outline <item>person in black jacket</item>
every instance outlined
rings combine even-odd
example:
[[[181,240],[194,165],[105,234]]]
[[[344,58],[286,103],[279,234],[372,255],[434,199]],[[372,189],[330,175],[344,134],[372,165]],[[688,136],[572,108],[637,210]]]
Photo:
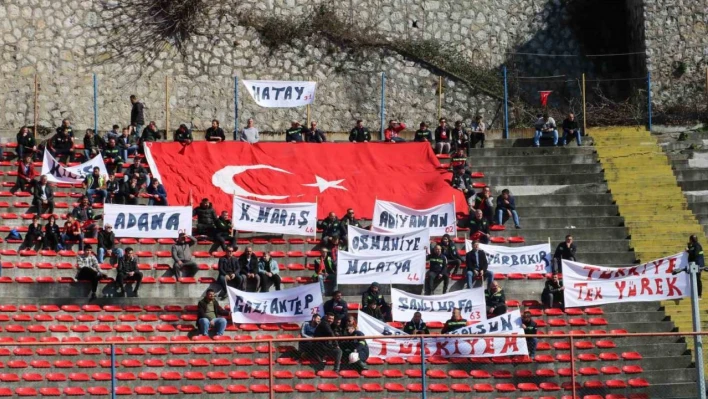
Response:
[[[564,308],[563,299],[564,301],[564,290],[563,281],[560,279],[558,274],[553,273],[551,277],[546,280],[543,291],[541,296],[542,302],[545,308],[552,308],[555,303],[559,303],[561,306],[561,308]]]
[[[143,144],[146,142],[154,142],[158,140],[162,139],[162,135],[158,130],[154,121],[150,121],[149,125],[144,128],[140,136],[139,143],[139,150],[142,154]]]
[[[343,358],[351,365],[360,370],[367,370],[366,361],[369,356],[369,349],[365,339],[360,338],[358,339],[340,340],[340,346]],[[353,321],[353,323],[349,323],[341,335],[344,337],[365,337],[364,333],[358,330],[356,321]],[[350,355],[355,352],[358,356],[358,360],[353,363],[349,361]]]
[[[140,157],[135,157],[132,164],[127,168],[124,179],[127,183],[132,177],[136,177],[139,185],[145,187],[149,186],[150,182],[150,177],[148,171],[142,166]]]
[[[259,292],[261,287],[260,277],[258,273],[259,270],[258,265],[258,257],[253,252],[252,247],[247,247],[245,252],[239,257],[239,262],[241,278],[240,287],[240,291],[249,291],[248,288],[249,282],[255,282],[255,290],[250,292]]]
[[[119,204],[138,205],[138,202],[141,188],[138,181],[137,177],[133,176],[127,182],[123,182],[122,184],[118,183],[118,192],[114,196],[114,203]]]
[[[136,95],[130,95],[130,101],[132,105],[131,110],[131,126],[134,126],[136,136],[140,136],[142,128],[145,124],[144,109],[144,105],[138,99]]]
[[[427,122],[421,122],[419,126],[419,130],[416,131],[414,135],[414,142],[426,142],[432,145],[433,139],[432,132],[428,128]]]
[[[127,247],[125,250],[125,255],[119,259],[116,278],[117,295],[121,295],[125,293],[125,289],[124,284],[127,282],[135,282],[135,285],[133,289],[133,297],[139,297],[138,293],[143,277],[143,273],[138,268],[137,261],[137,257],[134,256],[133,248]]]
[[[242,282],[240,270],[239,260],[233,256],[234,248],[232,247],[226,247],[226,255],[220,258],[218,264],[218,273],[217,282],[222,288],[220,295],[220,299],[225,299],[228,294],[227,286],[231,286],[233,288],[240,289]]]
[[[447,292],[449,281],[449,273],[447,259],[442,253],[442,247],[438,245],[433,249],[433,253],[427,256],[427,261],[430,263],[430,267],[425,276],[425,295],[432,295],[436,281],[443,280],[443,295]]]
[[[193,142],[193,138],[191,130],[184,124],[180,124],[179,128],[175,131],[174,136],[174,141],[180,143],[184,145],[188,145]]]
[[[96,134],[93,129],[87,129],[84,136],[83,141],[84,148],[83,153],[84,153],[85,161],[89,160],[100,154],[102,150],[106,144],[100,136]]]
[[[37,144],[33,132],[31,132],[27,126],[23,126],[18,132],[16,137],[17,145],[16,152],[19,159],[23,159],[25,154],[30,154],[28,155],[34,156],[37,149]]]
[[[445,118],[441,118],[439,121],[439,125],[435,131],[435,154],[449,154],[451,147],[451,130],[448,125]]]
[[[198,304],[197,327],[198,325],[199,333],[203,336],[208,336],[210,327],[214,327],[216,331],[214,335],[222,336],[227,324],[227,320],[223,316],[228,316],[229,312],[223,309],[216,300],[213,288],[206,291],[205,297]]]
[[[86,233],[86,237],[91,238],[96,237],[98,230],[98,226],[95,222],[95,218],[92,207],[89,203],[89,198],[85,195],[80,198],[78,205],[72,210],[72,215],[77,221],[81,223],[81,227]]]
[[[56,222],[56,218],[53,214],[49,218],[47,223],[44,228],[44,236],[43,249],[46,249],[56,251],[61,247],[61,230],[59,226]]]
[[[573,113],[569,113],[567,117],[562,123],[563,135],[561,143],[565,147],[574,136],[578,147],[582,145],[581,132],[579,125]]]
[[[43,241],[44,235],[43,229],[39,222],[39,217],[36,213],[32,218],[32,222],[29,226],[23,242],[19,247],[18,251],[34,247],[38,241],[40,243]]]
[[[342,355],[342,351],[339,346],[338,341],[334,340],[321,340],[314,343],[312,351],[313,352],[313,356],[320,364],[315,368],[322,370],[326,364],[323,357],[327,356],[334,358],[334,371],[337,372],[340,370]],[[326,313],[324,320],[320,322],[315,330],[314,335],[315,338],[326,337],[335,337],[335,334],[333,326],[335,322],[335,315],[332,313]]]
[[[517,229],[520,229],[519,217],[517,212],[515,208],[515,202],[514,198],[510,193],[509,189],[504,189],[501,194],[497,197],[496,202],[496,208],[497,224],[504,225],[506,221],[510,218],[512,218]]]
[[[348,226],[350,225],[354,227],[358,227],[361,228],[361,224],[355,217],[355,212],[353,208],[348,208],[346,215],[341,218],[340,223],[341,236],[341,240],[346,242],[348,237]]]
[[[138,150],[138,146],[135,141],[135,137],[132,135],[130,135],[130,131],[127,127],[122,129],[122,134],[114,139],[118,148],[120,152],[120,158],[124,161],[122,162],[127,162],[130,155],[134,155]],[[112,137],[107,140],[110,141]]]
[[[572,235],[567,235],[564,242],[560,243],[557,247],[554,253],[553,259],[553,263],[552,268],[554,273],[560,273],[562,270],[562,260],[566,260],[577,261],[575,256],[577,248],[573,242],[573,238]]]
[[[494,274],[488,270],[488,261],[486,253],[483,250],[479,249],[479,241],[474,241],[472,250],[466,253],[466,265],[465,274],[468,288],[472,288],[481,284],[483,279],[487,281],[487,288],[492,285],[494,278]]]
[[[487,309],[487,314],[493,316],[499,316],[506,313],[507,309],[505,297],[505,294],[503,290],[495,280],[488,288],[485,292],[485,301]]]
[[[693,262],[699,267],[697,275],[697,294],[700,300],[702,297],[702,288],[701,271],[705,266],[703,250],[701,244],[699,243],[696,235],[690,235],[686,250],[688,254],[688,261],[689,263]]]
[[[327,142],[326,134],[323,130],[319,129],[316,121],[311,121],[310,127],[305,134],[306,138],[306,142],[313,143],[322,143]]]
[[[317,227],[322,230],[321,241],[321,245],[326,246],[335,237],[341,237],[342,228],[341,223],[334,212],[330,212],[327,218],[317,223]]]
[[[225,251],[228,245],[235,246],[237,242],[237,230],[233,228],[232,222],[229,218],[228,211],[222,211],[221,215],[215,220],[213,237],[214,241],[210,253],[214,251],[219,247]]]
[[[217,218],[216,213],[211,203],[207,198],[203,198],[198,206],[193,211],[193,216],[197,216],[197,226],[196,233],[199,235],[206,235],[213,239],[215,223]]]
[[[359,143],[366,142],[371,142],[371,136],[368,128],[364,127],[362,120],[356,120],[356,126],[350,131],[349,140],[351,142],[355,142]]]
[[[335,291],[332,296],[332,298],[324,303],[323,307],[325,313],[332,313],[334,317],[335,326],[339,326],[341,323],[346,324],[346,317],[348,314],[348,306],[347,302],[342,299],[342,293],[339,291]]]
[[[112,225],[105,223],[103,230],[99,231],[97,238],[97,245],[98,249],[97,254],[98,263],[103,263],[105,257],[108,256],[110,264],[114,263],[114,258],[120,260],[124,255],[124,251],[120,248],[116,248],[115,243],[115,235],[112,230]]]
[[[64,127],[60,127],[56,135],[53,136],[49,141],[48,149],[57,161],[66,163],[74,161],[74,142],[73,138],[69,133],[69,128]]]
[[[538,331],[537,323],[532,319],[532,315],[529,311],[525,311],[522,316],[522,324],[521,326],[524,330],[529,356],[532,360],[535,358],[535,354],[538,340],[535,336],[537,335]]]
[[[285,133],[285,142],[292,142],[299,143],[303,142],[303,136],[307,130],[305,127],[301,126],[299,121],[295,120],[291,121],[291,126]]]
[[[442,247],[442,254],[447,258],[448,266],[454,266],[452,273],[453,275],[457,273],[463,261],[457,250],[457,249],[451,238],[449,234],[445,234],[442,238],[440,242],[440,246]]]
[[[225,137],[224,130],[220,128],[220,124],[218,120],[214,119],[210,128],[207,129],[205,135],[205,140],[215,142],[221,142],[225,141]]]
[[[365,309],[370,306],[371,302],[376,304],[375,310],[376,308],[380,312],[382,317],[382,321],[392,321],[391,309],[390,305],[386,301],[384,295],[380,291],[380,287],[378,282],[374,282],[369,285],[371,286],[362,294],[362,308]]]
[[[426,324],[422,319],[422,316],[420,312],[415,312],[413,318],[405,324],[403,331],[410,335],[431,334]]]
[[[460,308],[454,308],[452,312],[452,316],[445,324],[442,330],[441,329],[441,334],[445,334],[466,326],[467,322],[462,316]]]
[[[47,175],[42,175],[39,182],[34,188],[33,193],[33,201],[32,203],[38,214],[42,214],[46,207],[46,213],[53,214],[54,208],[54,196],[53,187],[48,182]]]
[[[469,227],[469,235],[472,240],[479,241],[484,244],[489,244],[490,239],[490,235],[489,224],[486,218],[484,218],[482,210],[476,210],[470,213],[470,217],[471,216],[468,223]]]

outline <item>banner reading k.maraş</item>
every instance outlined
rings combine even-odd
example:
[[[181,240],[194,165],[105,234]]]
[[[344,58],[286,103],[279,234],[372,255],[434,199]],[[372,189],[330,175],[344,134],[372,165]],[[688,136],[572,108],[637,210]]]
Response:
[[[399,252],[388,254],[372,254],[352,253],[344,251],[338,251],[337,270],[337,281],[339,285],[355,284],[369,284],[375,282],[384,282],[391,284],[422,285],[425,273],[426,259],[426,254],[424,250],[409,252]]]
[[[427,322],[432,321],[445,322],[450,319],[454,308],[459,308],[464,319],[473,322],[487,320],[484,290],[482,286],[477,288],[460,290],[440,295],[434,295],[426,296],[413,294],[393,288],[391,290],[392,316],[395,321],[410,321],[416,312],[421,312],[422,318]]]
[[[233,224],[238,230],[255,232],[312,236],[316,235],[317,203],[287,203],[279,204],[249,200],[234,196],[233,201]]]
[[[261,107],[276,108],[283,108],[304,106],[310,104],[314,101],[316,88],[316,82],[306,81],[271,81],[249,80],[243,80],[246,89],[256,103]]]
[[[111,224],[116,237],[149,238],[177,238],[181,231],[191,235],[192,227],[192,208],[188,206],[142,206],[107,204],[104,207],[104,224]]]
[[[258,323],[262,324],[275,323],[293,323],[309,321],[315,313],[323,316],[323,299],[319,284],[307,284],[279,291],[255,293],[240,291],[227,286],[233,323]]]
[[[689,277],[687,273],[672,274],[673,271],[684,269],[688,265],[686,253],[680,253],[643,264],[629,267],[604,267],[563,260],[562,265],[564,285],[564,303],[566,307],[594,306],[611,303],[649,302],[683,298],[690,296],[690,290]]]
[[[424,250],[430,244],[430,238],[429,229],[425,228],[404,233],[388,233],[374,232],[348,225],[348,248],[350,252],[355,253],[382,254],[386,254]]]
[[[51,182],[68,183],[79,183],[83,182],[86,176],[93,173],[93,167],[99,167],[101,176],[107,176],[108,174],[105,164],[101,156],[97,156],[82,164],[75,166],[68,167],[63,165],[59,162],[45,149],[44,153],[41,174],[47,176],[47,180]]]
[[[374,212],[372,220],[372,231],[385,232],[394,232],[399,233],[417,230],[424,228],[429,228],[430,232],[430,236],[442,236],[449,233],[452,236],[456,235],[456,221],[455,204],[452,202],[441,204],[431,208],[421,210],[409,208],[393,202],[383,201],[377,199],[375,203]]]
[[[546,243],[537,245],[518,247],[507,247],[503,246],[479,244],[479,249],[484,251],[488,260],[488,267],[491,272],[505,274],[515,273],[526,274],[551,272],[551,252],[550,244]],[[466,253],[472,251],[473,247],[473,241],[465,240]]]

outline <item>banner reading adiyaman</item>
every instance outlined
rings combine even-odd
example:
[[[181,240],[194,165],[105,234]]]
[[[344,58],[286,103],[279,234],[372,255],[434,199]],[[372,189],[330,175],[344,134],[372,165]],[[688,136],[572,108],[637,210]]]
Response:
[[[104,224],[111,224],[116,237],[147,238],[177,238],[181,231],[191,235],[192,229],[192,208],[188,206],[141,206],[108,204],[104,204]]]
[[[276,108],[298,107],[310,104],[314,101],[316,88],[316,82],[306,81],[271,81],[249,80],[243,80],[246,89],[256,103],[261,107]]]
[[[479,249],[484,251],[487,256],[488,262],[488,268],[491,272],[505,274],[516,273],[525,274],[540,273],[542,274],[551,272],[551,252],[550,243],[536,245],[519,247],[507,247],[503,246],[479,244]],[[473,241],[469,240],[465,240],[466,253],[472,251],[473,247]]]
[[[284,290],[259,293],[254,293],[241,291],[227,286],[233,323],[254,323],[258,324],[281,323],[295,323],[309,321],[314,314],[324,315],[322,293],[318,284],[307,284]]]
[[[82,183],[87,175],[92,174],[94,166],[100,168],[100,175],[106,177],[108,173],[103,160],[99,155],[86,162],[76,166],[67,167],[59,162],[45,149],[43,159],[41,174],[47,176],[47,180],[51,182],[68,183]]]
[[[460,308],[463,319],[474,322],[486,320],[486,307],[483,287],[460,290],[440,295],[425,296],[413,294],[393,288],[391,290],[392,315],[394,321],[408,321],[412,319],[415,312],[421,312],[422,319],[427,322],[433,321],[444,322],[450,319],[454,308]]]
[[[686,268],[688,264],[686,252],[663,258],[640,265],[620,268],[595,266],[571,261],[563,260],[562,264],[564,288],[564,303],[566,307],[575,307],[594,306],[611,303],[649,302],[684,298],[690,296],[690,290],[689,277],[687,273],[672,274],[672,271]]]
[[[430,234],[427,228],[404,233],[386,233],[374,232],[348,225],[348,248],[350,252],[355,253],[382,254],[388,254],[423,250],[430,245]]]
[[[337,268],[337,281],[338,285],[357,284],[369,284],[375,282],[384,282],[391,284],[422,285],[424,279],[427,253],[423,250],[411,252],[384,254],[372,254],[352,253],[344,251],[338,251]]]
[[[234,196],[233,201],[233,224],[238,230],[255,232],[312,236],[316,235],[317,203],[291,203],[277,204],[250,200]]]
[[[442,204],[431,208],[420,210],[409,208],[393,202],[376,200],[372,222],[372,231],[401,233],[413,231],[423,228],[430,228],[430,236],[442,236],[449,233],[453,238],[456,234],[456,219],[455,206],[454,202]]]

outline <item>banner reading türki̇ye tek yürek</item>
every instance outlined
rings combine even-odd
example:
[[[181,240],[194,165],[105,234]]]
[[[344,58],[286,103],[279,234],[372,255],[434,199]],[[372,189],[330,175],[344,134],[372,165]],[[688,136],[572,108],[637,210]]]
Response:
[[[419,210],[410,208],[393,202],[378,200],[378,198],[375,203],[374,212],[372,220],[372,231],[383,232],[390,232],[400,233],[414,231],[423,228],[429,228],[430,232],[430,236],[442,236],[449,233],[453,238],[456,234],[456,219],[455,206],[454,202],[445,203],[426,209]]]
[[[233,224],[238,230],[255,232],[312,236],[316,235],[317,203],[284,203],[280,204],[256,201],[234,196],[233,201]]]

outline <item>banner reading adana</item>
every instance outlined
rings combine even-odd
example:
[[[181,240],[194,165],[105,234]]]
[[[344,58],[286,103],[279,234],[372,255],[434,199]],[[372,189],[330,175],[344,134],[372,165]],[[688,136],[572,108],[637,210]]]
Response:
[[[177,238],[181,231],[191,235],[192,229],[192,208],[188,206],[141,206],[108,204],[104,205],[104,224],[111,224],[116,237],[149,238]]]

